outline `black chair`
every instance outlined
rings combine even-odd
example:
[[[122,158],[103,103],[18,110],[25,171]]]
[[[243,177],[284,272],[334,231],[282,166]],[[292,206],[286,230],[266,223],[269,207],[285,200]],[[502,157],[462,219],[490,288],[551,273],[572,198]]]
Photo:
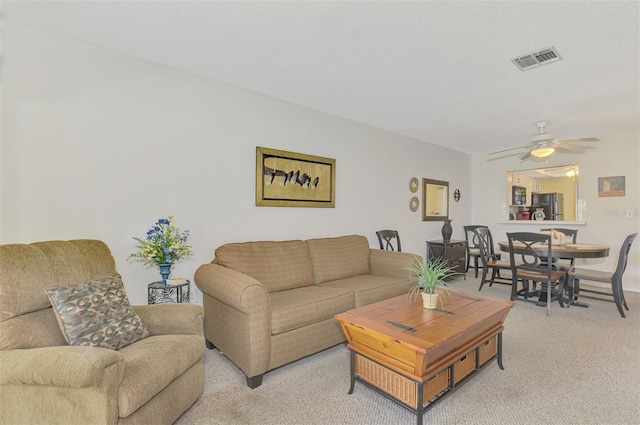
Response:
[[[382,230],[376,232],[380,245],[380,249],[396,251],[401,252],[401,244],[398,232],[395,230]],[[395,240],[395,249],[394,246],[394,238]]]
[[[479,247],[480,242],[477,238],[477,235],[473,232],[478,228],[486,228],[488,231],[488,226],[484,225],[469,225],[464,227],[465,239],[467,247],[466,264],[466,271],[468,271],[470,266],[471,260],[472,258],[474,261],[475,277],[478,278],[478,270],[480,266],[479,261],[480,252]],[[493,241],[490,231],[489,230],[490,248],[490,253],[500,259],[500,254],[495,252]]]
[[[473,232],[475,233],[473,240],[478,242],[479,253],[478,257],[482,263],[482,275],[479,290],[482,290],[484,284],[488,282],[490,287],[495,283],[512,285],[512,277],[505,277],[499,273],[502,271],[511,270],[511,265],[508,260],[500,260],[500,255],[495,253],[491,233],[487,227],[478,226]],[[487,279],[488,271],[491,270],[491,278]]]
[[[548,232],[555,230],[564,234],[566,238],[566,243],[576,243],[578,230],[573,229],[559,228],[548,228],[546,229],[540,229],[541,232],[545,231]],[[552,260],[552,265],[562,270],[568,271],[574,267],[575,259],[573,258],[557,258],[553,257]],[[547,259],[543,259],[543,264],[546,264]],[[564,261],[557,261],[562,260]]]
[[[622,284],[622,277],[626,268],[629,253],[631,246],[637,236],[636,232],[626,237],[622,245],[618,258],[617,267],[613,273],[603,271],[588,269],[575,269],[568,272],[568,286],[570,294],[577,298],[580,297],[610,302],[615,302],[621,316],[626,319],[623,307],[628,311],[629,310],[625,299]],[[580,288],[580,280],[587,280],[606,283],[612,286],[610,292]],[[591,293],[601,295],[598,296],[583,295],[583,293]],[[606,298],[601,297],[606,296]]]
[[[542,257],[552,258],[551,236],[539,233],[521,232],[515,233],[507,233],[512,274],[512,288],[511,301],[518,299],[529,302],[534,302],[538,305],[542,306],[546,305],[548,317],[551,313],[551,301],[557,299],[563,308],[565,301],[563,297],[566,281],[566,272],[553,269],[551,261],[542,266]],[[530,291],[529,282],[542,282],[540,291],[536,290]],[[535,250],[541,250],[540,246],[532,247],[536,244],[542,244],[544,254],[540,255]],[[517,262],[514,246],[520,251]],[[522,289],[517,285],[522,282]],[[557,282],[558,288],[554,287]]]

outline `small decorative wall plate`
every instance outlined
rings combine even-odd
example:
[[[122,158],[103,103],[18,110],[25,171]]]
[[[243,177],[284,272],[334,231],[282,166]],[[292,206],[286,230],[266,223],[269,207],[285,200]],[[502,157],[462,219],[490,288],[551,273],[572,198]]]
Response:
[[[410,201],[410,210],[413,212],[417,211],[419,206],[419,199],[416,197],[412,197]]]
[[[458,202],[460,200],[461,194],[458,188],[454,192],[453,196],[455,201]]]
[[[419,186],[419,182],[417,178],[415,177],[410,180],[410,190],[413,194],[414,193],[418,190]]]

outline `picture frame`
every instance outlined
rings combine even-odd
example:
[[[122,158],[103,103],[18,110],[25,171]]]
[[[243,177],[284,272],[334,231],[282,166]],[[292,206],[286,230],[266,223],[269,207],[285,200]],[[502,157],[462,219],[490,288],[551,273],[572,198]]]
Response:
[[[422,207],[422,221],[447,221],[449,218],[449,182],[445,181],[423,178],[422,181],[423,190]]]
[[[606,197],[625,196],[625,176],[614,176],[610,177],[598,177],[598,197]]]
[[[256,206],[296,207],[335,208],[336,163],[335,159],[262,147],[256,147]]]

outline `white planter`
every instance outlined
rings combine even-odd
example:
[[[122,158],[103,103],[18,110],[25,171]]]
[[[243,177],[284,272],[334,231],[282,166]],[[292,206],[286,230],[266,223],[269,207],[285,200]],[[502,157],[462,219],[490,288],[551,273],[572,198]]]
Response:
[[[431,294],[423,292],[422,291],[423,307],[426,309],[433,310],[431,309],[436,309],[438,305],[438,298],[439,294],[437,293]]]

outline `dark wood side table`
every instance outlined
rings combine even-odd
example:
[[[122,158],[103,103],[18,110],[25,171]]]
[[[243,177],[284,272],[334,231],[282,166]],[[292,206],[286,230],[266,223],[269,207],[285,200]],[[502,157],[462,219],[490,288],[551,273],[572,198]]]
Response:
[[[179,303],[190,303],[190,282],[188,279],[186,282],[178,285],[165,284],[161,281],[152,282],[148,286],[148,304]]]
[[[448,267],[455,267],[455,272],[463,274],[466,281],[466,255],[467,243],[463,240],[450,240],[449,242],[445,242],[442,240],[432,240],[427,242],[427,260],[442,258],[446,260]],[[455,275],[448,278],[451,279],[457,276]]]

